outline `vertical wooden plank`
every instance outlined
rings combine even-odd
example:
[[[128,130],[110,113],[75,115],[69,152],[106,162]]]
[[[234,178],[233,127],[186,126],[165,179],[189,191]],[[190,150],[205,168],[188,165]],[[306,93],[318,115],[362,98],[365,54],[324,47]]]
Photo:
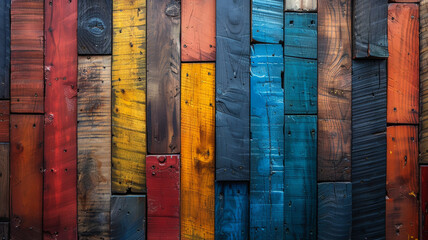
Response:
[[[387,119],[388,123],[404,123],[417,124],[419,121],[418,117],[419,109],[419,17],[419,12],[418,5],[414,4],[390,4],[388,10],[388,42],[389,46],[388,71],[388,88]]]
[[[78,0],[78,54],[111,54],[112,30],[112,0]]]
[[[8,240],[9,238],[9,223],[7,222],[1,222],[0,225],[0,239],[4,240]]]
[[[181,103],[181,126],[182,130],[181,141],[183,146],[181,156],[181,197],[180,201],[181,209],[180,215],[181,223],[181,237],[184,239],[214,239],[214,194],[215,146],[215,78],[215,63],[182,63],[181,94],[182,94]]]
[[[111,56],[88,56],[88,57],[78,57],[78,90],[77,103],[79,111],[77,117],[78,124],[77,129],[78,163],[78,178],[77,182],[78,200],[78,231],[79,239],[109,239],[110,221],[111,169]]]
[[[283,43],[283,18],[284,0],[252,0],[251,25],[252,40],[255,42],[264,43]]]
[[[421,231],[420,239],[423,240],[427,240],[428,238],[428,189],[424,186],[428,186],[428,166],[424,165],[423,164],[420,168],[420,187],[421,185],[420,192],[420,214],[421,226],[420,233]]]
[[[215,223],[215,239],[224,239],[245,240],[249,238],[248,227],[249,218],[248,214],[249,212],[248,199],[249,195],[248,190],[248,184],[244,182],[216,182],[215,193],[215,216],[216,214]]]
[[[328,182],[324,183],[318,183],[318,232],[317,239],[320,240],[343,239],[350,239],[352,223],[352,185],[348,182]]]
[[[43,11],[43,0],[13,0],[11,4],[11,67],[10,84],[11,112],[28,113],[44,113],[44,86],[43,63],[43,47],[44,41],[43,24],[44,20]]]
[[[76,104],[77,96],[77,1],[68,1],[64,0],[58,1],[45,0],[45,29],[46,33],[45,64],[46,93],[45,104],[45,126],[44,130],[45,142],[44,160],[45,165],[44,186],[43,230],[45,239],[77,239],[77,233],[77,178],[77,138],[77,108]]]
[[[9,202],[10,201],[9,182],[10,175],[9,174],[10,165],[9,160],[9,143],[0,143],[0,221],[9,221],[9,211],[10,207]]]
[[[0,32],[3,34],[0,38],[0,70],[1,68],[0,77],[0,99],[9,99],[10,97],[10,55],[10,0],[5,0],[0,3]]]
[[[317,13],[285,13],[284,22],[284,56],[294,57],[316,59],[317,57]]]
[[[317,0],[284,0],[285,2],[285,11],[296,11],[300,12],[311,11],[316,11],[317,9]]]
[[[10,163],[11,205],[10,213],[11,219],[11,239],[27,239],[29,240],[42,238],[42,205],[43,183],[43,115],[11,115]]]
[[[111,240],[146,240],[146,196],[142,195],[123,195],[121,196],[112,196],[111,201],[111,231],[110,229]]]
[[[391,126],[387,128],[387,164],[386,187],[386,239],[417,239],[419,233],[418,228],[419,224],[418,213],[419,209],[418,198],[419,191],[418,164],[418,132],[416,126]]]
[[[216,55],[216,40],[215,19],[216,13],[215,0],[181,0],[181,17],[182,21],[181,28],[181,61],[185,62],[194,61],[215,61]]]
[[[147,238],[155,240],[180,239],[180,159],[180,155],[152,155],[146,157],[147,195]]]
[[[0,142],[9,142],[9,126],[10,108],[10,101],[6,100],[0,100]]]
[[[147,27],[147,55],[148,59],[147,64],[147,100],[148,104],[147,109],[147,114],[148,152],[151,154],[161,154],[180,153],[180,57],[180,0],[147,0],[147,19],[149,19]]]
[[[419,148],[420,156],[419,160],[424,163],[428,163],[428,0],[423,0],[420,4],[420,66],[419,70],[420,78],[420,118],[419,141]]]

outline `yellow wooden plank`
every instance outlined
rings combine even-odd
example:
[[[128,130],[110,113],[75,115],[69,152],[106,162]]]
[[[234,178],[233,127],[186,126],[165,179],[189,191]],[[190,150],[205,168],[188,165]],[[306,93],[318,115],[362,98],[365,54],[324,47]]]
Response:
[[[112,141],[112,193],[144,193],[146,189],[145,182],[146,131],[146,0],[135,0],[131,1],[119,0],[113,2],[113,45],[112,50],[113,54],[112,69],[112,132],[113,136]]]
[[[215,166],[214,156],[215,150],[215,63],[189,63],[187,64],[182,64],[181,85],[181,142],[182,146],[181,159],[181,239],[214,239],[214,224],[215,198],[214,194]]]

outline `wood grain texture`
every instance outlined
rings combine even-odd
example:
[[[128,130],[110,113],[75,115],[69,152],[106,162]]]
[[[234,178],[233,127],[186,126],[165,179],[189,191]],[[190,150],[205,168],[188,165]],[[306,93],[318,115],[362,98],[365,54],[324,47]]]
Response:
[[[165,240],[180,239],[180,155],[151,155],[146,157],[147,195],[147,238],[155,240]]]
[[[388,69],[388,88],[387,119],[388,123],[404,123],[417,124],[419,121],[418,117],[419,111],[419,20],[419,12],[418,5],[414,4],[390,4],[388,10],[388,40],[389,48]]]
[[[123,195],[121,196],[112,196],[111,201],[111,231],[110,229],[111,240],[146,240],[146,196],[142,195]]]
[[[10,179],[9,170],[10,172],[9,153],[9,143],[0,143],[0,221],[9,221],[10,199],[10,191],[9,185]]]
[[[113,1],[113,43],[112,50],[113,54],[112,59],[112,134],[112,193],[142,193],[146,191],[145,176],[145,158],[147,153],[146,114],[146,4],[146,0],[138,0],[134,1]]]
[[[44,21],[43,10],[43,0],[13,0],[11,4],[11,41],[10,45],[11,51],[10,95],[11,101],[11,112],[26,113],[44,113],[44,86],[43,63],[43,59],[44,29],[43,25]]]
[[[248,183],[242,182],[216,182],[215,193],[215,213],[216,217],[215,222],[215,239],[225,239],[244,240],[249,239],[249,231],[248,227],[249,215],[248,217],[249,210],[248,197],[249,199]]]
[[[77,101],[78,113],[77,118],[78,124],[77,128],[78,166],[77,170],[78,177],[77,181],[78,203],[78,233],[79,239],[109,239],[110,221],[111,170],[111,56],[83,56],[78,58],[78,90]]]
[[[284,56],[294,57],[316,59],[317,57],[317,13],[285,13],[284,22]]]
[[[10,8],[11,0],[5,0],[0,3],[0,31],[2,34],[0,38],[0,95],[0,99],[10,99]]]
[[[111,54],[112,32],[112,0],[78,0],[78,54]]]
[[[284,6],[284,0],[252,0],[251,25],[251,37],[254,42],[263,43],[277,43],[281,44],[283,41],[283,20],[284,14],[283,10]]]
[[[0,222],[0,239],[5,240],[9,240],[9,222]]]
[[[180,153],[180,57],[180,0],[147,0],[147,19],[149,19],[147,27],[147,90],[147,134],[148,152],[151,154],[161,154]]]
[[[418,239],[419,214],[418,193],[419,195],[418,144],[418,131],[416,126],[391,126],[387,128],[387,164],[386,187],[386,239]]]
[[[419,160],[424,163],[428,163],[428,0],[423,0],[420,4],[420,66],[419,70],[420,76],[420,118],[419,141],[419,148],[420,156]]]
[[[181,61],[185,62],[194,61],[215,61],[216,57],[216,26],[215,22],[216,16],[216,9],[215,0],[182,0],[181,3]]]
[[[183,63],[181,67],[182,78],[181,79],[181,129],[182,131],[181,140],[183,148],[181,154],[181,197],[180,201],[181,209],[180,213],[181,225],[181,239],[214,239],[214,211],[215,207],[214,203],[215,157],[215,114],[215,63]]]
[[[420,192],[420,235],[420,239],[423,240],[427,240],[428,238],[428,189],[425,187],[423,187],[428,185],[428,166],[424,165],[420,165],[420,187],[421,185]]]
[[[59,239],[64,240],[77,238],[77,165],[77,97],[77,1],[57,1],[45,0],[45,30],[46,34],[45,61],[46,96],[45,101],[45,126],[44,130],[45,142],[44,159],[45,169],[44,182],[43,227],[45,239]]]
[[[320,240],[343,239],[350,239],[352,223],[352,184],[349,182],[327,182],[323,183],[318,183],[318,230],[317,239]]]
[[[301,12],[312,11],[316,11],[317,9],[317,0],[284,0],[285,2],[285,11],[296,11]]]
[[[232,2],[228,0],[216,0],[217,43],[216,88],[216,180],[221,181],[241,180],[239,181],[249,180],[250,150],[250,142],[249,115],[250,107],[249,103],[250,93],[250,62],[250,0],[237,0]]]
[[[43,178],[43,115],[11,115],[10,170],[10,200],[11,206],[10,210],[11,224],[11,239],[16,239],[29,240],[42,238],[42,222]]]
[[[0,142],[9,142],[9,127],[10,109],[10,101],[8,100],[0,100]]]

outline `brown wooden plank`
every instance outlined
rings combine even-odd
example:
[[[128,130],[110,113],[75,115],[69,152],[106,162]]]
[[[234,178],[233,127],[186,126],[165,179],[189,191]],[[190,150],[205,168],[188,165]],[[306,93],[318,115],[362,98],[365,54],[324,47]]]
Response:
[[[421,185],[420,192],[420,235],[420,239],[424,240],[428,240],[428,188],[425,186],[428,186],[428,166],[423,164],[420,168],[420,187]]]
[[[420,79],[420,118],[419,141],[420,161],[424,163],[428,163],[428,0],[423,0],[420,4],[420,59],[419,57],[420,65],[419,69]]]
[[[9,144],[7,143],[0,143],[0,221],[8,221],[9,219],[9,185]]]
[[[10,108],[10,101],[8,100],[1,100],[0,103],[0,142],[9,142],[9,126]]]

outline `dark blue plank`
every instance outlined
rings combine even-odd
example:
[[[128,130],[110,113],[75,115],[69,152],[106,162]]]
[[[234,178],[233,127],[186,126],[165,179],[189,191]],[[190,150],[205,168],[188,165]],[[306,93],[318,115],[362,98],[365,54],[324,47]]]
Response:
[[[2,0],[0,3],[0,99],[7,99],[10,97],[9,93],[10,79],[9,75],[10,67],[10,0]]]
[[[111,196],[111,240],[144,240],[146,233],[146,197],[144,196],[120,195],[122,196]]]
[[[298,13],[286,12],[284,19],[285,19],[284,26],[284,56],[317,59],[317,13]]]
[[[284,211],[284,136],[283,132],[284,114],[284,92],[282,86],[281,73],[283,69],[283,49],[281,45],[265,44],[256,44],[252,46],[251,59],[251,163],[250,200],[250,233],[251,239],[283,239]]]
[[[283,43],[283,18],[284,0],[252,0],[252,39],[257,42],[264,43]]]

